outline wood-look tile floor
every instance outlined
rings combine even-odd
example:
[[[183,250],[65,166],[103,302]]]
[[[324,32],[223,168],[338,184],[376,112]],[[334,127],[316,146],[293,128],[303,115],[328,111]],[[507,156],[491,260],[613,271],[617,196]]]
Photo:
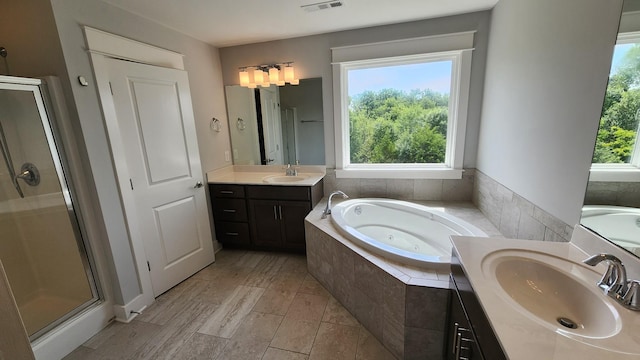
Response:
[[[341,359],[373,360],[394,358],[369,332],[308,273],[305,256],[299,255],[244,251],[223,250],[216,255],[216,262],[157,298],[155,302],[128,324],[114,322],[67,356],[65,360],[142,359],[205,359],[218,360],[237,359],[241,360],[260,359],[264,360]]]

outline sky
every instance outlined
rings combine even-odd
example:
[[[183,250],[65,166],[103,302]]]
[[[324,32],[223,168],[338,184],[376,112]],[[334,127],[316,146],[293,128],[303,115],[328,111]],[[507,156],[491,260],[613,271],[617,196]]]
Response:
[[[375,91],[387,88],[393,88],[401,90],[408,91],[415,89],[430,89],[437,92],[449,94],[451,85],[451,61],[439,61],[426,63],[390,66],[365,69],[353,69],[348,71],[348,95],[353,96],[368,90]]]
[[[615,46],[614,52],[612,60],[612,65],[610,75],[616,73],[617,69],[625,55],[628,50],[632,48],[635,44],[631,43],[632,44],[619,44]]]

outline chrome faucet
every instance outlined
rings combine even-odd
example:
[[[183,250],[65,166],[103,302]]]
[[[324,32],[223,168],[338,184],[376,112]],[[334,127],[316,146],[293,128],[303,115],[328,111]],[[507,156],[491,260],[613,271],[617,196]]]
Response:
[[[298,171],[296,167],[291,168],[291,164],[288,164],[286,169],[285,171],[285,175],[288,176],[296,176],[298,175]]]
[[[628,280],[625,267],[620,259],[613,255],[601,253],[590,257],[582,261],[587,265],[594,266],[604,261],[609,265],[601,279],[597,284],[607,295],[615,299],[623,306],[632,310],[640,311],[640,282],[637,280]]]
[[[335,195],[340,195],[345,199],[349,198],[345,193],[339,190],[336,190],[329,195],[328,199],[327,204],[322,214],[322,219],[324,219],[329,215],[331,214],[331,205],[332,197]]]

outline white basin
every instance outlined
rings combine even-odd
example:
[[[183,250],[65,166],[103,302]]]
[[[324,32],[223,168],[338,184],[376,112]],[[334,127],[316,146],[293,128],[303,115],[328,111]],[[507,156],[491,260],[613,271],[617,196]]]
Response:
[[[290,183],[305,180],[309,177],[305,175],[285,176],[287,175],[272,175],[270,176],[266,176],[263,180],[264,182],[269,183]]]
[[[619,332],[622,326],[618,312],[609,300],[591,279],[598,279],[600,275],[591,268],[557,257],[533,251],[515,250],[502,250],[491,253],[482,260],[483,275],[497,285],[495,290],[510,304],[516,307],[528,317],[554,331],[571,337],[604,338],[613,336]]]

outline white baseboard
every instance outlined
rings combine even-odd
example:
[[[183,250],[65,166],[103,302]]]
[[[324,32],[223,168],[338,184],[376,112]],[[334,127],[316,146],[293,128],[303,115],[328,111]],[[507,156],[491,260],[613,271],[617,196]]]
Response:
[[[36,360],[57,360],[61,359],[88,340],[108,325],[113,318],[113,308],[111,303],[105,302],[89,309],[74,319],[69,321],[41,337],[32,344],[33,350]]]
[[[124,323],[128,323],[136,317],[140,313],[146,308],[147,304],[145,301],[144,296],[143,297],[142,293],[128,303],[124,305],[113,305],[115,320]]]

